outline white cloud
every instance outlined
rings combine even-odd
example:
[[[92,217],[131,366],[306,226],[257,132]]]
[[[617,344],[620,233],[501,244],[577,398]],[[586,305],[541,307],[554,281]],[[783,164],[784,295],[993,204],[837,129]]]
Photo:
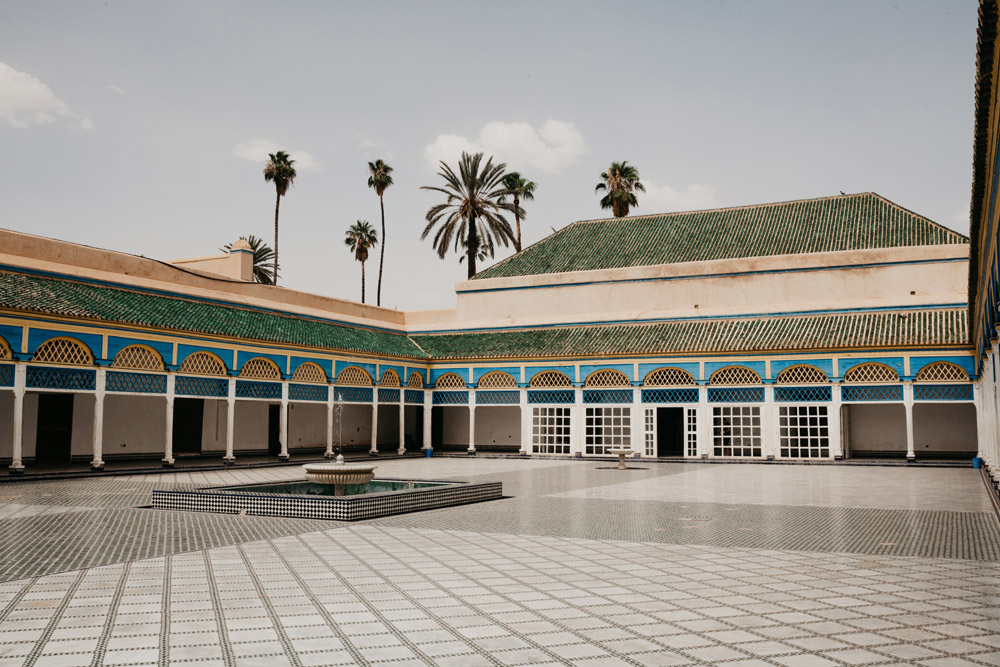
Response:
[[[104,87],[108,90],[117,94],[121,96],[125,96],[126,94],[123,89],[116,85],[112,84],[109,84]]]
[[[722,205],[717,198],[715,188],[709,185],[701,184],[692,184],[680,191],[667,185],[657,186],[646,179],[641,177],[641,181],[646,189],[645,193],[637,192],[637,199],[642,210],[651,213],[659,213],[717,208]]]
[[[573,124],[564,121],[548,120],[538,129],[525,122],[508,123],[496,121],[488,123],[480,130],[477,140],[473,141],[457,134],[440,134],[424,149],[424,155],[435,167],[441,161],[451,164],[457,161],[462,152],[482,152],[506,163],[510,169],[519,171],[530,169],[549,174],[553,174],[576,162],[586,149],[583,137]]]
[[[0,61],[0,117],[15,127],[24,129],[34,124],[38,125],[52,123],[58,116],[79,120],[78,126],[85,130],[92,130],[95,124],[88,118],[83,118],[72,112],[62,100],[58,99],[49,87],[33,76],[15,69]]]
[[[233,156],[263,164],[268,160],[268,155],[284,149],[295,162],[296,169],[300,171],[318,171],[321,167],[320,163],[308,152],[300,150],[290,150],[272,141],[264,139],[255,139],[236,144],[233,149]]]

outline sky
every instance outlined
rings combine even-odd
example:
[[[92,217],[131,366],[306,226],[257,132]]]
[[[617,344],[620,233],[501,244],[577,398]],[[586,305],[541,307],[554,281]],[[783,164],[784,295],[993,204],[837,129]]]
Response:
[[[395,184],[385,192],[386,228],[382,306],[406,310],[455,307],[454,285],[467,272],[454,253],[440,260],[423,233],[426,213],[442,196],[419,187],[442,184],[438,161],[455,163],[463,150],[484,150],[539,185],[521,226],[525,246],[577,220],[607,217],[593,188],[613,160],[635,164],[647,189],[632,214],[715,208],[869,191],[967,234],[972,162],[977,4],[974,0],[825,2],[809,1],[503,2],[152,2],[0,2],[0,227],[161,259],[209,255],[242,235],[255,234],[273,245],[274,187],[262,178],[268,151],[287,150],[297,162],[298,176],[280,207],[281,286],[360,301],[360,266],[343,242],[346,229],[359,219],[380,225],[378,197],[367,186],[368,162],[380,158],[392,165]],[[366,262],[368,301],[375,303],[378,251]],[[497,261],[513,252],[500,246]]]

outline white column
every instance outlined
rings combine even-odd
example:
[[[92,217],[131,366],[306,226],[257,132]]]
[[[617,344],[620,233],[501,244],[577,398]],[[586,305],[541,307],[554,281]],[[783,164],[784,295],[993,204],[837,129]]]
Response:
[[[575,400],[571,417],[571,432],[574,434],[572,439],[571,452],[574,456],[582,456],[585,449],[586,426],[585,417],[585,409],[583,403],[583,386],[574,386],[574,393]]]
[[[22,364],[14,364],[14,401],[12,453],[12,461],[9,469],[11,474],[19,474],[24,472],[24,466],[22,460],[23,430],[23,408],[26,380],[26,366]]]
[[[165,401],[166,405],[165,426],[165,436],[164,457],[162,461],[163,466],[170,467],[174,465],[175,461],[173,455],[173,424],[175,392],[175,375],[171,373],[166,376],[166,394]]]
[[[235,397],[236,379],[231,376],[228,380],[227,405],[226,451],[223,460],[225,464],[231,464],[235,463],[234,448],[235,407]]]
[[[104,466],[104,462],[102,458],[103,442],[103,432],[104,402],[106,382],[106,368],[97,368],[96,377],[93,429],[93,458],[91,462],[91,470],[101,470]]]
[[[633,387],[632,405],[631,436],[631,448],[634,452],[633,456],[638,457],[642,455],[644,448],[644,441],[645,421],[642,408],[641,395],[641,387]]]
[[[468,453],[473,456],[476,453],[475,442],[475,398],[476,391],[474,387],[469,387],[468,397],[469,419],[469,436]]]
[[[915,460],[913,419],[913,386],[911,382],[904,382],[903,387],[903,392],[906,420],[907,460],[911,461]]]
[[[424,414],[422,439],[423,441],[422,449],[427,450],[432,449],[432,411],[433,407],[432,400],[432,392],[424,390],[424,395],[423,414]]]
[[[832,400],[828,417],[828,425],[830,437],[831,453],[835,460],[842,460],[844,456],[842,431],[843,421],[841,417],[842,406],[841,393],[839,384],[831,384]]]
[[[762,453],[768,461],[776,458],[778,454],[778,421],[776,404],[774,398],[774,384],[764,384],[764,402],[762,418],[762,432],[764,439]]]
[[[372,424],[371,433],[370,456],[378,456],[377,442],[378,424],[378,409],[379,405],[378,400],[378,386],[373,386],[372,403]]]
[[[699,386],[698,419],[697,430],[698,430],[697,453],[698,457],[702,458],[706,458],[711,455],[712,449],[712,416],[711,407],[708,401],[708,386]]]
[[[324,455],[325,458],[329,459],[333,458],[334,413],[335,405],[334,401],[335,397],[335,388],[332,386],[328,386],[328,396],[326,405],[327,409],[326,449]]]
[[[288,446],[288,418],[289,414],[288,391],[288,381],[281,381],[281,402],[279,424],[279,439],[280,451],[278,459],[285,462],[289,459]]]
[[[398,454],[401,455],[405,454],[405,409],[406,405],[405,400],[405,389],[401,387],[399,390],[399,443]]]
[[[531,445],[532,423],[532,416],[531,409],[527,402],[527,389],[524,387],[519,387],[519,402],[521,426],[521,443],[519,451],[519,455],[528,455]]]

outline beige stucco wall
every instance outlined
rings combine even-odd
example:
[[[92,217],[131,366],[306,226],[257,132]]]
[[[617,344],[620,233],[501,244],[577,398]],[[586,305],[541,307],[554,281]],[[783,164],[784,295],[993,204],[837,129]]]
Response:
[[[968,271],[968,245],[954,245],[795,255],[706,262],[459,282],[457,310],[407,314],[407,326],[411,330],[537,325],[542,324],[730,315],[965,303]]]
[[[401,328],[405,319],[401,312],[286,288],[212,277],[184,270],[169,263],[7,230],[0,230],[0,264],[5,264],[134,286],[182,293],[193,296],[229,301],[234,303],[283,310],[296,313],[388,328]]]
[[[325,404],[294,403],[289,406],[288,425],[288,449],[324,447],[326,443],[327,409]]]
[[[253,257],[251,253],[243,252],[235,252],[224,254],[183,259],[169,260],[168,263],[186,270],[209,274],[213,277],[220,277],[232,280],[249,281],[253,280]]]
[[[476,408],[475,435],[475,446],[482,447],[498,446],[509,447],[519,447],[521,443],[521,408],[517,406],[482,406]]]
[[[163,454],[165,449],[166,400],[162,397],[117,395],[109,393],[104,400],[103,445],[104,458],[142,454]],[[83,403],[78,396],[75,400],[74,412]]]

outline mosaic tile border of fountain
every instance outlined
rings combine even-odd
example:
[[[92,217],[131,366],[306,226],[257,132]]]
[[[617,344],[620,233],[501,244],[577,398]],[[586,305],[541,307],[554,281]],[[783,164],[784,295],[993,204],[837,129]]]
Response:
[[[502,482],[469,483],[449,481],[450,486],[421,488],[351,496],[284,495],[227,490],[221,487],[185,491],[177,490],[152,490],[152,509],[207,512],[342,521],[355,521],[494,500],[502,498]]]

